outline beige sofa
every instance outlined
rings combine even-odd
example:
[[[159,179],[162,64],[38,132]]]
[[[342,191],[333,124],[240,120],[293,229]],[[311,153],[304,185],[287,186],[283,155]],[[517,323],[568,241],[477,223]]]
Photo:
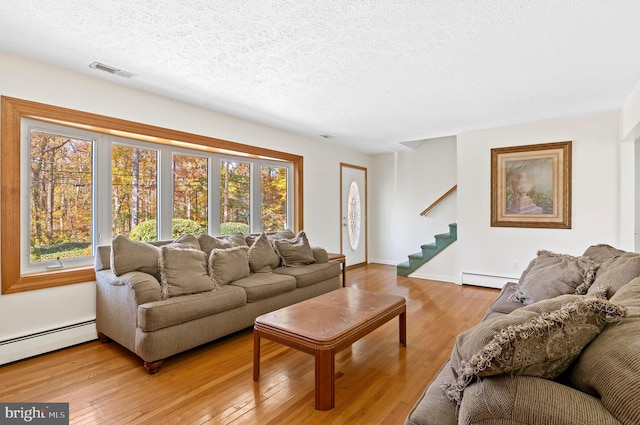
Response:
[[[580,258],[540,251],[517,283],[507,283],[480,324],[458,336],[449,360],[426,389],[406,418],[406,425],[501,424],[612,424],[640,425],[640,287],[640,254],[622,251],[607,245],[590,246]]]
[[[95,266],[97,285],[96,325],[100,341],[113,340],[140,356],[148,373],[155,373],[160,369],[163,359],[253,325],[256,316],[340,288],[340,267],[338,263],[329,263],[326,251],[321,248],[311,247],[303,231],[296,235],[289,231],[270,234],[246,235],[238,234],[222,237],[186,235],[177,240],[148,243],[135,242],[123,236],[115,237],[110,245],[98,247]]]

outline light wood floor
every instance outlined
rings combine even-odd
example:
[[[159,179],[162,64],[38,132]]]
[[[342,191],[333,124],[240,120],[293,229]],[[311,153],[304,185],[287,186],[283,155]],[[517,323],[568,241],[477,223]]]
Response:
[[[70,424],[155,424],[234,424],[269,425],[304,424],[402,424],[411,407],[449,355],[456,335],[479,321],[490,304],[498,295],[498,290],[396,276],[395,267],[375,264],[347,270],[347,286],[400,295],[407,299],[407,348],[398,343],[398,321],[394,319],[336,355],[336,407],[329,411],[315,411],[314,406],[314,361],[312,356],[268,341],[262,340],[261,373],[259,382],[252,381],[252,358],[253,342],[251,328],[231,336],[167,359],[157,375],[148,375],[142,366],[141,360],[115,343],[101,344],[95,341],[0,367],[0,402],[70,402]]]

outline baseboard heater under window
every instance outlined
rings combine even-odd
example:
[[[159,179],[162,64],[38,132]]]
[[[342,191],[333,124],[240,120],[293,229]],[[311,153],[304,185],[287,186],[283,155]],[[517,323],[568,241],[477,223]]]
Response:
[[[97,339],[95,320],[91,320],[82,322],[18,337],[0,341],[0,364],[4,364],[31,357]]]
[[[501,289],[507,282],[518,282],[519,278],[510,277],[481,274],[476,273],[462,272],[462,284],[465,284],[479,286],[495,288]]]

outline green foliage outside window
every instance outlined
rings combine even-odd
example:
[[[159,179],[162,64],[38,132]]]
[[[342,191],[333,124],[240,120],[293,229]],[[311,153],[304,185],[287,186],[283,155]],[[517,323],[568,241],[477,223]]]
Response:
[[[244,223],[232,222],[228,222],[226,223],[221,223],[220,228],[220,235],[231,235],[237,233],[241,233],[245,234],[250,233],[250,226]]]
[[[186,234],[193,234],[195,235],[207,232],[207,229],[203,226],[195,221],[183,219],[172,219],[172,237],[175,239]],[[157,240],[157,223],[155,219],[152,219],[139,224],[133,229],[129,235],[131,239],[139,241],[153,241]]]

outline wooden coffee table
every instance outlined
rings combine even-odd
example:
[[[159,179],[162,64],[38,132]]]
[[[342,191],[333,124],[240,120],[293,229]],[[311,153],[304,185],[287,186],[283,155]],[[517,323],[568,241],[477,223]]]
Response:
[[[264,338],[299,350],[315,356],[315,408],[319,410],[329,410],[335,406],[335,354],[395,317],[399,316],[399,342],[406,347],[406,300],[399,296],[372,292],[349,287],[341,288],[305,301],[256,317],[254,328],[254,360],[253,379],[258,382],[260,370],[260,339]]]

